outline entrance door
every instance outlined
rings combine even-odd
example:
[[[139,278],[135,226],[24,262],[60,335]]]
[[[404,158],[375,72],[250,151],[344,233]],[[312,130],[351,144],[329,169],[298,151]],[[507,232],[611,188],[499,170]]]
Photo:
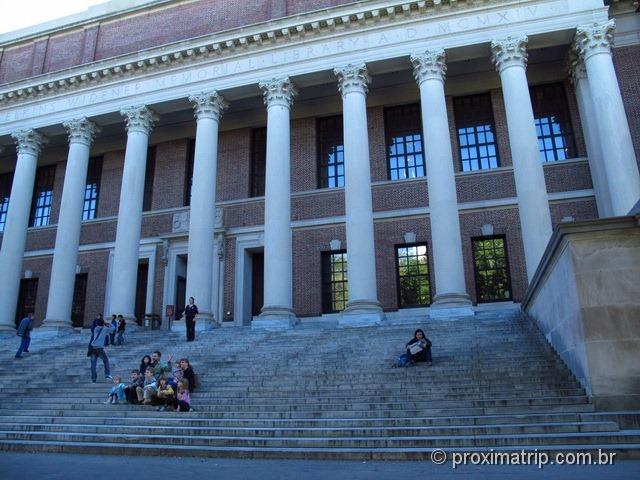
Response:
[[[16,312],[15,324],[17,328],[22,318],[26,317],[29,311],[35,312],[35,308],[37,295],[38,279],[22,279],[20,283],[20,287],[17,307]]]
[[[135,310],[134,314],[139,325],[142,325],[145,313],[153,313],[151,312],[146,312],[147,281],[148,279],[148,262],[138,264],[137,282],[136,291]]]
[[[186,303],[186,277],[178,275],[176,282],[176,294],[175,319],[178,319],[183,314]]]
[[[262,306],[264,305],[264,252],[254,252],[252,255],[252,316],[256,316],[260,315]]]

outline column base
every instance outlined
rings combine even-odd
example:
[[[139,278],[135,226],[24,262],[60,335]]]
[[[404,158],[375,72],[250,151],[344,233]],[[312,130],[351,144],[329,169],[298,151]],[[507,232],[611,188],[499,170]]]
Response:
[[[74,328],[70,320],[61,320],[45,319],[42,325],[36,329],[32,332],[32,336],[37,338],[38,337],[61,336],[70,334],[75,332]]]
[[[258,318],[252,321],[251,326],[252,329],[282,330],[291,328],[297,324],[298,320],[295,314],[291,308],[279,306],[266,306],[262,308],[261,313]]]
[[[338,327],[362,327],[378,325],[384,320],[385,316],[380,304],[377,300],[355,300],[357,301],[348,302],[347,307],[339,316],[338,323]]]
[[[455,318],[473,318],[475,315],[471,300],[468,294],[464,293],[447,293],[445,294],[436,295],[430,309],[429,317],[434,319]]]

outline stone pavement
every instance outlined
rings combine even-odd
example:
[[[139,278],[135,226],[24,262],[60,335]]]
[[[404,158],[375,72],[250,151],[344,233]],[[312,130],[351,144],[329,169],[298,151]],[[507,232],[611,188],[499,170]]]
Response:
[[[528,479],[568,479],[581,478],[615,480],[626,480],[640,477],[640,460],[622,460],[611,466],[547,466],[540,470],[534,466],[466,466],[452,469],[451,465],[437,466],[427,461],[403,462],[384,462],[296,460],[208,459],[184,457],[180,458],[156,457],[120,457],[109,455],[36,454],[3,452],[0,456],[0,480],[112,480],[116,478],[134,478],[138,480],[153,480],[175,476],[167,472],[180,473],[180,477],[195,480],[205,479],[228,480],[343,480],[392,480],[416,478],[443,479],[481,478],[490,480],[509,478]]]

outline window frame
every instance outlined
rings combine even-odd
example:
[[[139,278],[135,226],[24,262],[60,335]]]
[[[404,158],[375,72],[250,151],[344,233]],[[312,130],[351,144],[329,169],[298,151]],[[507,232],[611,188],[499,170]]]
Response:
[[[6,222],[11,194],[14,172],[7,172],[0,174],[0,234],[3,233],[6,226]]]
[[[103,156],[96,156],[89,159],[84,195],[82,217],[82,221],[92,220],[97,218],[97,214],[100,194],[100,187],[103,163]],[[91,190],[90,197],[86,198],[92,185],[95,185],[95,188]],[[91,202],[93,202],[93,209],[91,206]],[[89,201],[89,207],[86,206]]]
[[[419,102],[385,107],[383,113],[385,144],[385,153],[387,172],[387,180],[394,181],[408,180],[426,177],[426,165],[424,135],[421,114],[421,107]],[[407,118],[406,110],[415,109],[417,116],[417,128],[408,129],[405,125],[399,126],[390,119],[393,112],[403,110],[403,114],[394,116]],[[414,150],[411,154],[419,153],[421,157],[421,163],[414,162],[413,166],[409,166],[407,160],[409,153],[406,148],[407,143],[406,138],[410,136],[414,137],[419,134],[419,138],[420,151],[416,153],[415,148],[417,140],[412,137],[411,144]],[[399,137],[403,137],[403,154],[391,154],[391,148],[395,145],[394,140]],[[393,178],[393,170],[399,171],[404,168],[405,178]],[[392,165],[392,160],[403,157],[403,167],[399,167],[397,163],[395,169]],[[410,167],[415,170],[415,176],[411,176],[409,172]]]
[[[255,198],[264,197],[266,192],[266,164],[267,142],[267,127],[251,128],[250,162],[249,183],[249,198]],[[258,142],[263,140],[258,138],[263,135],[264,137],[264,148],[261,143],[258,149]]]
[[[343,302],[346,309],[349,300],[348,279],[348,261],[347,250],[342,249],[340,250],[321,251],[321,308],[322,314],[334,314],[339,313],[344,310],[337,310],[334,308],[336,303],[333,293],[332,285],[338,283],[344,284],[344,289],[341,291],[347,295]],[[331,278],[333,273],[333,263],[332,259],[334,255],[343,255],[343,263],[347,265],[341,272],[346,278],[346,280],[334,281]],[[331,309],[327,308],[330,303]]]
[[[421,308],[429,307],[432,303],[433,300],[432,289],[433,284],[431,280],[431,270],[429,260],[429,248],[427,242],[416,242],[412,243],[394,244],[394,253],[396,280],[396,289],[398,309]],[[400,258],[399,253],[399,249],[404,248],[421,247],[425,247],[425,251],[427,270],[426,276],[429,288],[428,303],[424,304],[402,305],[401,280],[399,260]]]
[[[56,164],[38,167],[36,172],[29,222],[29,227],[35,228],[48,226],[51,221],[51,216],[53,204],[53,192],[55,184]],[[38,205],[38,201],[42,194],[46,194],[42,205]]]
[[[502,234],[497,235],[481,236],[471,237],[471,249],[474,272],[474,284],[476,295],[476,303],[485,303],[506,302],[513,301],[513,294],[511,273],[506,235]],[[478,266],[476,260],[476,251],[474,247],[476,241],[489,240],[495,240],[497,239],[502,239],[503,243],[505,262],[504,271],[505,269],[507,280],[507,287],[509,291],[509,298],[481,300],[478,278]]]
[[[317,189],[323,189],[342,188],[345,186],[346,174],[345,168],[343,114],[316,118],[317,170]],[[334,154],[335,161],[330,163],[328,158],[330,154]],[[328,169],[333,166],[335,174],[330,176]],[[332,132],[328,127],[331,121],[335,128]],[[330,179],[334,179],[336,184],[333,186],[330,185]],[[340,144],[338,144],[337,138],[340,138]],[[342,174],[340,174],[340,166],[342,170]]]

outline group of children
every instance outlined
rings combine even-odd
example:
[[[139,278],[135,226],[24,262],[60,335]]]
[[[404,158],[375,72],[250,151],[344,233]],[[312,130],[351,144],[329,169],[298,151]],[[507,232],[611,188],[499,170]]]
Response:
[[[190,394],[194,391],[197,379],[188,359],[183,358],[172,364],[172,355],[163,366],[161,359],[161,354],[158,350],[149,355],[144,355],[139,368],[131,371],[130,380],[128,384],[123,383],[121,377],[117,375],[113,377],[113,386],[110,390],[105,404],[116,404],[120,401],[125,401],[132,404],[155,405],[158,411],[173,410],[180,412],[192,411]]]

